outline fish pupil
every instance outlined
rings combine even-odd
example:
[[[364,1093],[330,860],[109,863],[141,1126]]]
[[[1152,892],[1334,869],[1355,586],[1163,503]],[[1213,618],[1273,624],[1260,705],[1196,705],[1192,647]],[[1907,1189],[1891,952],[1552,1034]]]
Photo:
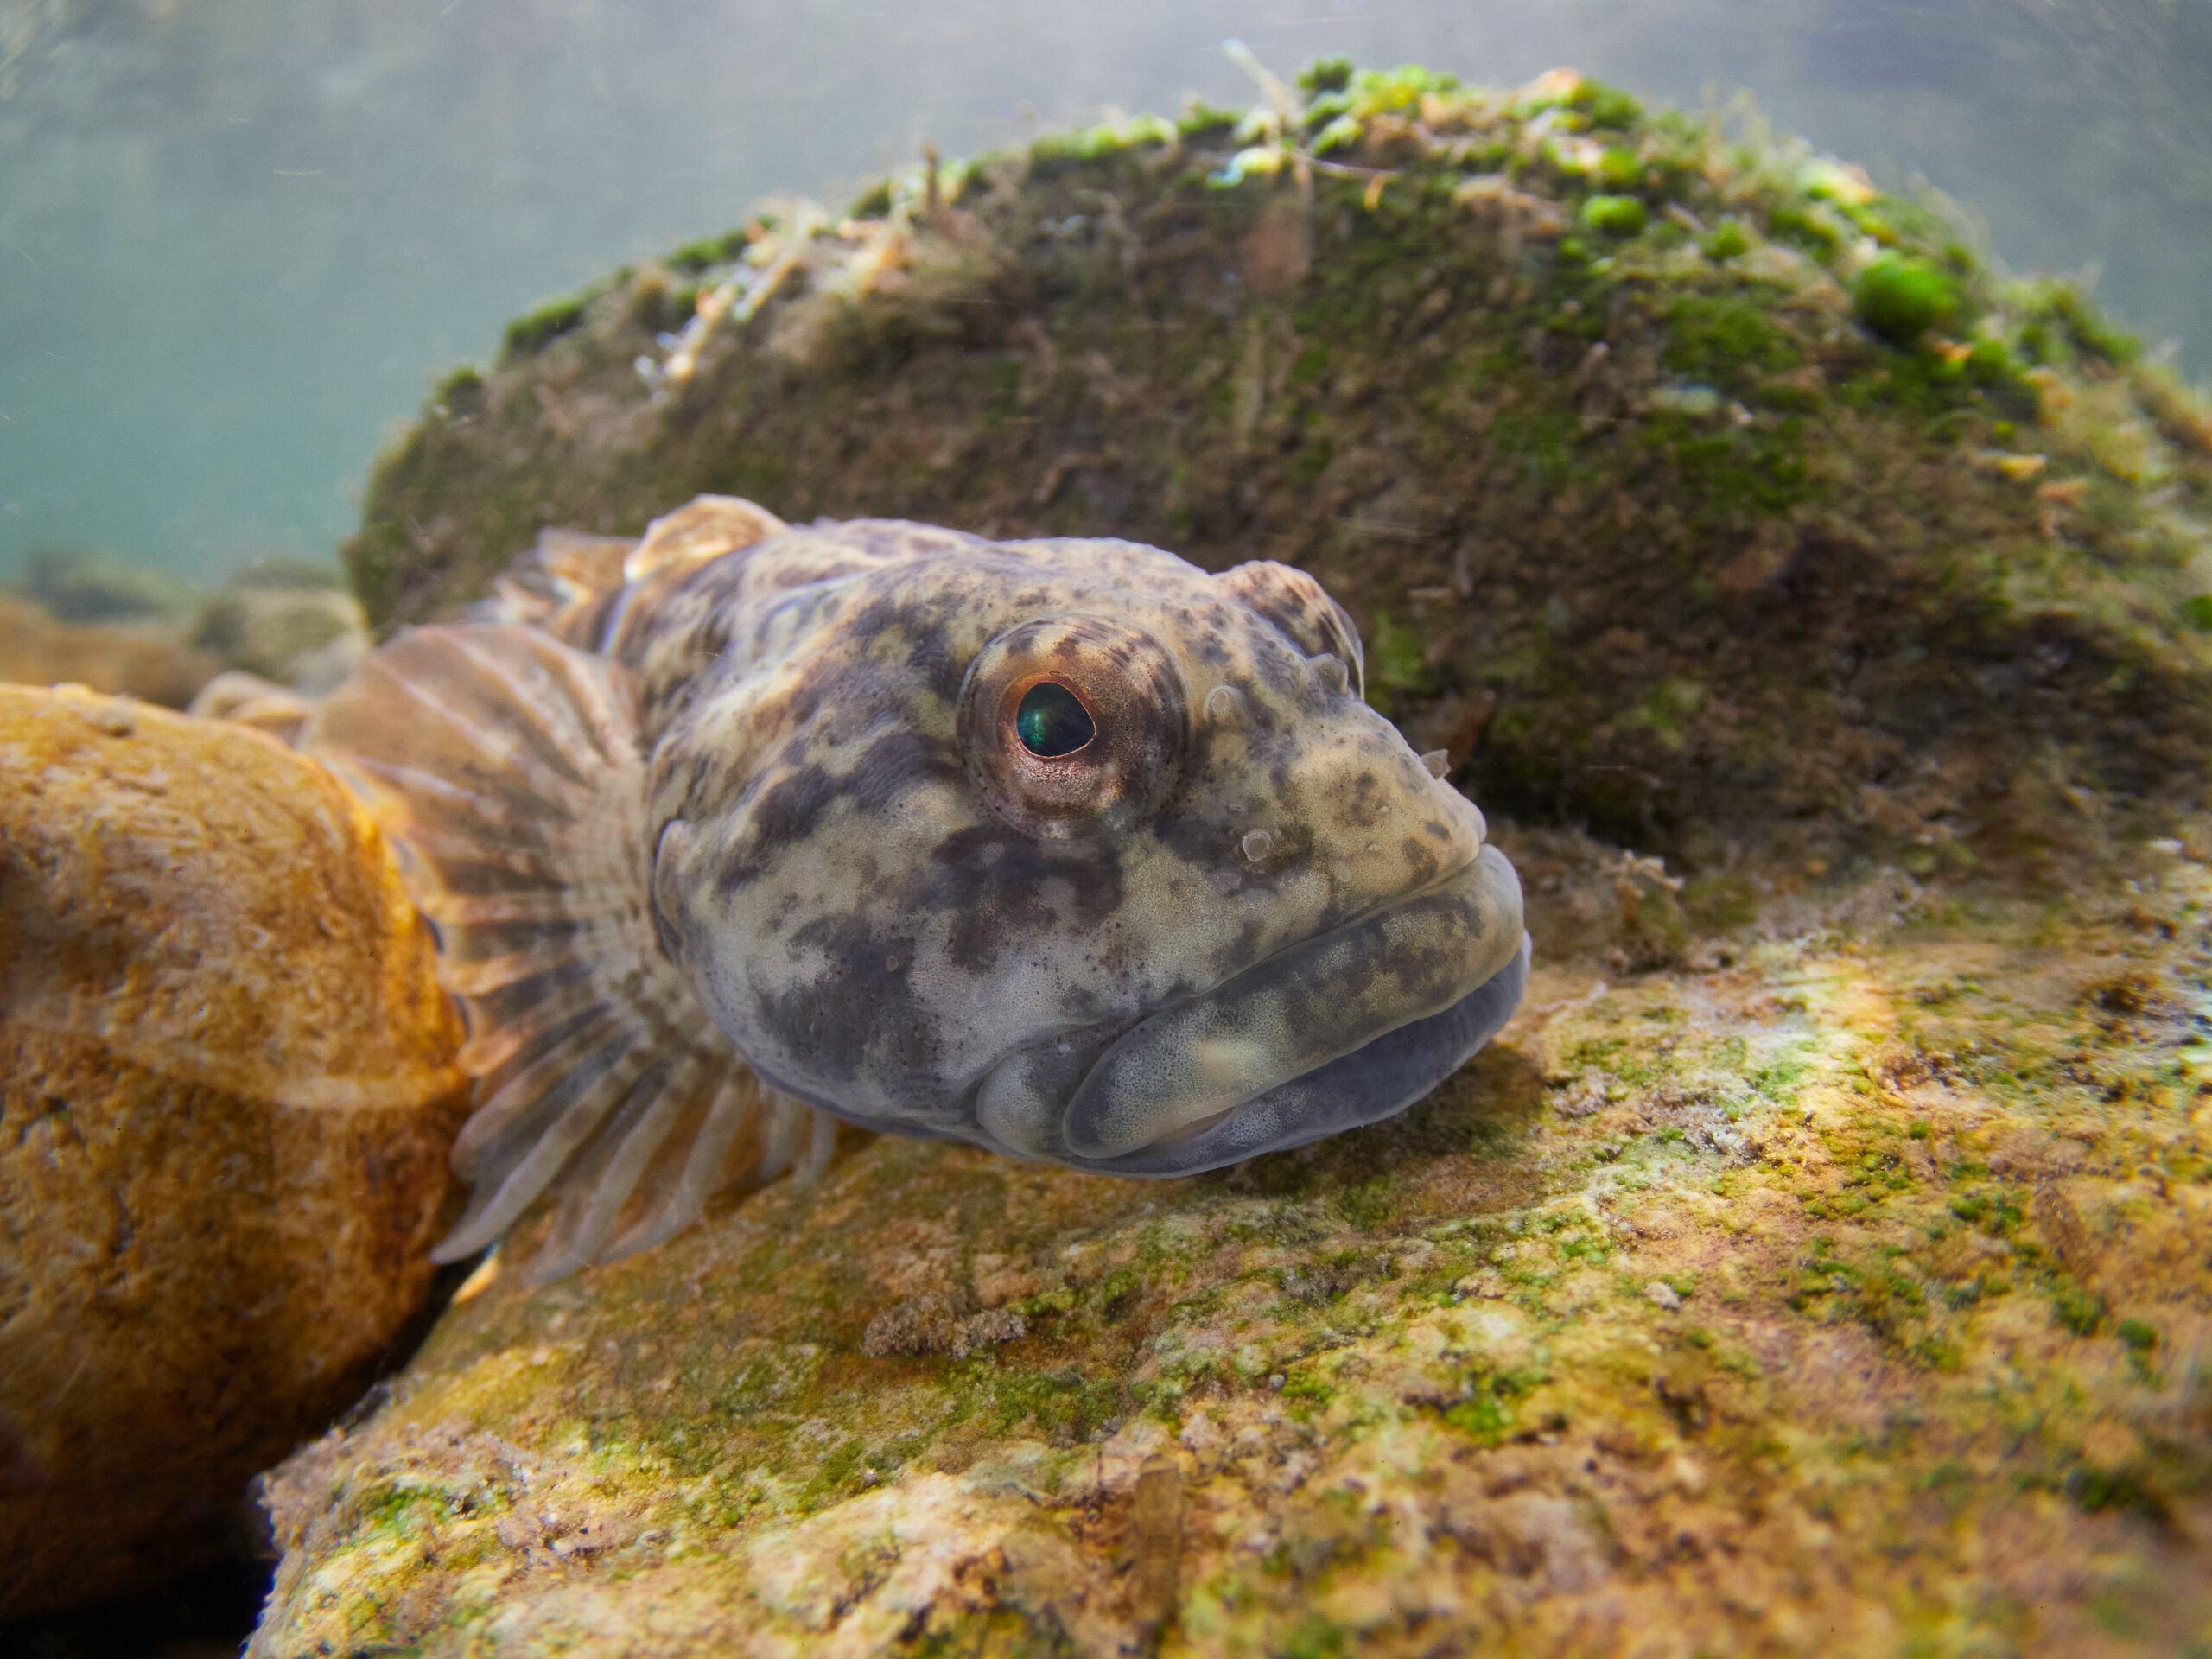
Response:
[[[1055,758],[1071,753],[1085,746],[1096,734],[1095,724],[1079,700],[1064,686],[1047,681],[1035,685],[1024,696],[1017,710],[1016,728],[1022,744],[1031,753],[1041,758]]]

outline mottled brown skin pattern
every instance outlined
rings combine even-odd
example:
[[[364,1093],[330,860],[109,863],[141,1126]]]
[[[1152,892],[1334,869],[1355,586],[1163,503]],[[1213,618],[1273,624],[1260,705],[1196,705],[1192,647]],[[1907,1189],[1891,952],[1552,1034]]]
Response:
[[[1259,563],[1214,576],[1158,550],[1103,539],[999,543],[907,523],[862,521],[789,530],[718,557],[658,569],[613,601],[578,607],[558,631],[627,670],[648,761],[654,915],[663,944],[752,1065],[775,1086],[870,1127],[953,1137],[1106,1168],[1113,1158],[1079,1155],[1033,1111],[1012,1129],[978,1123],[978,1086],[1011,1052],[1051,1052],[1063,1097],[1091,1058],[1152,1013],[1202,997],[1263,962],[1415,895],[1466,882],[1482,849],[1482,817],[1361,700],[1357,638],[1340,608],[1303,572]],[[1039,833],[990,784],[988,719],[963,716],[963,680],[993,640],[1027,624],[1090,618],[1140,642],[1111,649],[1075,638],[1043,648],[1043,673],[1066,668],[1112,705],[1101,734],[1142,748],[1139,794]],[[1370,1036],[1443,1005],[1510,967],[1522,935],[1510,871],[1491,852],[1479,892],[1445,922],[1321,982],[1330,1007],[1298,1008],[1294,982],[1260,1033],[1361,1018]]]

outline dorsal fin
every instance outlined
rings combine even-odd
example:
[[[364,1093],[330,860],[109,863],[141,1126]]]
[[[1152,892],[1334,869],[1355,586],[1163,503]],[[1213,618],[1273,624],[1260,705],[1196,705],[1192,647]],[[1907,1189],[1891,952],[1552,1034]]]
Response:
[[[807,1107],[764,1092],[658,946],[650,917],[644,772],[629,695],[620,667],[524,626],[470,624],[408,630],[373,653],[317,710],[302,747],[345,779],[398,845],[415,901],[438,929],[440,976],[465,1007],[470,1035],[461,1062],[475,1077],[475,1109],[453,1151],[454,1168],[475,1184],[466,1215],[433,1256],[454,1261],[492,1243],[543,1193],[558,1197],[554,1230],[531,1272],[540,1281],[654,1244],[690,1224],[713,1192],[743,1173],[768,1179],[791,1165]],[[826,1118],[811,1136],[810,1167],[824,1160]]]
[[[685,570],[783,531],[788,527],[779,518],[749,500],[730,496],[703,494],[652,522],[637,546],[625,557],[623,578],[632,582],[673,570]]]
[[[707,562],[756,543],[788,528],[777,516],[741,498],[704,494],[652,522],[638,542],[557,528],[543,529],[533,549],[515,560],[494,582],[492,595],[467,613],[473,621],[528,625],[588,652],[605,649],[628,600],[641,583],[675,582]]]
[[[560,527],[542,528],[533,546],[513,560],[493,582],[491,594],[463,612],[471,621],[533,626],[564,640],[588,643],[595,619],[624,582],[623,567],[637,543],[629,539],[594,535]]]

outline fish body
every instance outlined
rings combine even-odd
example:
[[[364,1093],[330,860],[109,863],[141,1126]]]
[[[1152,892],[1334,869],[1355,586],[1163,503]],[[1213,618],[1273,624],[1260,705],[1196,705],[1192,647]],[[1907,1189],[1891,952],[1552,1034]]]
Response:
[[[793,1160],[804,1112],[1122,1175],[1187,1174],[1395,1113],[1464,1062],[1518,1004],[1528,963],[1517,884],[1476,810],[1363,702],[1361,646],[1347,615],[1308,575],[1263,562],[1212,575],[1160,550],[1105,539],[1004,542],[887,520],[786,527],[749,503],[706,497],[656,524],[634,550],[584,541],[550,547],[475,623],[403,633],[320,709],[306,742],[356,784],[403,846],[470,1023],[479,1106],[455,1154],[476,1195],[446,1254],[480,1249],[548,1190],[561,1209],[540,1272],[556,1272],[668,1236],[739,1169],[766,1174]]]

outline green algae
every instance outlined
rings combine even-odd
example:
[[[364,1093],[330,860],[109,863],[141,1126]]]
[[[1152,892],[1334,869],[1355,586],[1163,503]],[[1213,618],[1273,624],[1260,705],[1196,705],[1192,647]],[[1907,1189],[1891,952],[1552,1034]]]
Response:
[[[1591,229],[1611,237],[1630,238],[1643,234],[1649,221],[1645,203],[1637,196],[1599,194],[1585,198],[1579,213],[1582,222]],[[1614,156],[1626,156],[1627,179],[1608,178],[1607,182],[1629,182],[1635,177],[1636,159],[1624,151],[1609,151],[1600,163],[1601,173]]]
[[[1858,315],[1869,329],[1895,346],[1910,346],[1931,329],[1948,323],[1958,314],[1961,301],[1956,281],[1938,265],[1925,259],[1885,252],[1874,259],[1860,273],[1853,287]]]
[[[505,357],[511,359],[536,354],[556,340],[577,329],[584,323],[593,296],[586,292],[550,300],[510,322],[503,334],[502,348]]]
[[[741,227],[717,237],[702,238],[671,251],[663,261],[671,270],[695,276],[715,268],[731,264],[741,257],[753,238],[749,227]],[[855,207],[853,217],[866,217],[870,198],[864,197]],[[888,185],[879,187],[884,197],[884,210],[888,210]]]

